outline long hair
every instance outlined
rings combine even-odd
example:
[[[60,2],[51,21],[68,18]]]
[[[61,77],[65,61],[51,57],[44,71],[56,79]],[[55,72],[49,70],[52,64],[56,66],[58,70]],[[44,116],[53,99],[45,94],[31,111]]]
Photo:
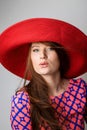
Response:
[[[29,83],[30,84],[24,85],[24,90],[25,89],[28,93],[30,98],[31,106],[31,112],[32,128],[34,130],[40,130],[40,126],[44,127],[45,129],[47,125],[48,126],[53,130],[60,130],[59,123],[58,125],[58,120],[56,119],[54,110],[52,106],[51,105],[49,97],[48,85],[44,79],[37,73],[34,70],[31,59],[30,55],[31,49],[31,44],[30,46],[29,53],[28,57],[26,70],[25,73],[25,83],[23,84],[27,83],[26,82],[26,78],[27,80],[28,75],[31,75],[31,79]],[[60,70],[61,78],[64,78],[65,77],[65,73],[66,73],[69,67],[69,62],[67,61],[69,61],[66,53],[64,49],[64,48],[57,44],[52,42],[53,43],[45,43],[53,47],[57,53],[60,61]]]

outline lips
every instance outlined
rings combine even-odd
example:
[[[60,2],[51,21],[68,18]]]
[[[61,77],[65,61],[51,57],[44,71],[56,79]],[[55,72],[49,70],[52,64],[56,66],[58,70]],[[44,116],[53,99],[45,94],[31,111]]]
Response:
[[[39,65],[44,68],[48,66],[48,63],[46,62],[41,62]]]

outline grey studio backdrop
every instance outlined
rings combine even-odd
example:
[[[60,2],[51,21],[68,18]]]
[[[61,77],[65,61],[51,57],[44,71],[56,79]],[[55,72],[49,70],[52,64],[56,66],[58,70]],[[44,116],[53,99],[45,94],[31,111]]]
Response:
[[[34,17],[46,17],[57,18],[63,20],[72,24],[76,26],[80,29],[85,33],[87,34],[87,0],[0,0],[0,33],[9,26],[21,20]],[[21,78],[18,77],[8,71],[1,65],[0,66],[0,130],[11,130],[10,123],[10,105],[11,97],[15,92],[20,83]],[[83,75],[80,76],[86,81],[87,81],[87,73]],[[87,128],[84,129],[87,130]]]

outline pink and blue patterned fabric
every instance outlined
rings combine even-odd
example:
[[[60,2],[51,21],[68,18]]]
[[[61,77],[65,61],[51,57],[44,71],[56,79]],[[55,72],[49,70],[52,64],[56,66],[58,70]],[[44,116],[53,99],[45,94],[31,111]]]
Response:
[[[52,107],[55,109],[55,114],[58,120],[58,122],[62,128],[64,130],[84,130],[84,119],[87,123],[87,85],[84,80],[80,79],[70,79],[69,84],[67,87],[67,89],[61,94],[57,96],[51,96],[50,98]],[[30,111],[30,104],[29,95],[25,92],[21,91],[23,92],[19,92],[12,97],[11,108],[11,113],[10,117],[12,130],[32,130],[31,114]],[[41,130],[51,130],[48,125],[48,127],[44,128],[41,127]]]

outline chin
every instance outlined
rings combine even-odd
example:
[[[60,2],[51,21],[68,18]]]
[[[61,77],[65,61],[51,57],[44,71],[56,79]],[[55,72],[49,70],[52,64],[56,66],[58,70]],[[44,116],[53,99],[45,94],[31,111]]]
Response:
[[[44,72],[46,71],[42,72],[36,72],[40,75],[48,75],[50,73],[48,72]]]

